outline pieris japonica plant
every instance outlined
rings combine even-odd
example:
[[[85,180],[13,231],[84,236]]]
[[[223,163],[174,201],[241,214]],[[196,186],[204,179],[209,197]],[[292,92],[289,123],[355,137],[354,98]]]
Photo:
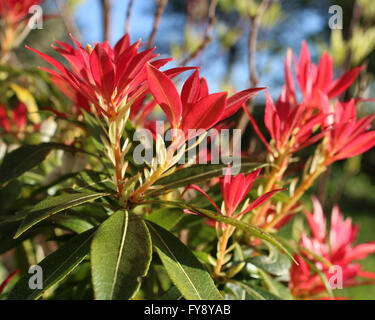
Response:
[[[112,48],[108,42],[83,45],[71,36],[74,46],[57,40],[53,48],[68,63],[62,63],[43,52],[27,47],[51,65],[51,69],[40,68],[48,73],[48,84],[68,99],[64,111],[59,103],[43,107],[48,116],[43,122],[30,119],[30,105],[20,93],[22,88],[12,85],[16,100],[14,106],[4,101],[0,106],[0,121],[3,153],[0,168],[0,254],[16,254],[20,261],[0,285],[1,297],[7,299],[199,299],[209,300],[232,299],[328,299],[337,297],[335,288],[373,282],[375,274],[362,268],[358,261],[375,252],[375,242],[354,245],[358,229],[348,217],[345,221],[337,205],[333,210],[330,227],[318,200],[313,196],[311,206],[305,206],[300,200],[317,178],[335,162],[364,153],[375,145],[375,132],[370,127],[375,114],[357,119],[356,100],[342,101],[337,98],[349,88],[361,71],[360,66],[334,80],[332,58],[324,53],[318,66],[311,61],[307,44],[303,43],[299,60],[288,50],[285,61],[285,83],[276,104],[263,86],[237,92],[209,92],[209,85],[196,66],[167,68],[169,58],[159,58],[154,48],[144,50],[141,41],[132,43],[127,33]],[[262,161],[254,161],[243,152],[232,121],[234,115],[243,108],[267,153]],[[269,135],[264,136],[245,104],[260,93],[265,94],[264,123]],[[278,232],[298,214],[304,215],[309,228],[300,232],[299,239],[286,239]],[[180,90],[176,80],[185,75],[185,80]],[[301,164],[298,170],[289,170],[297,162]]]

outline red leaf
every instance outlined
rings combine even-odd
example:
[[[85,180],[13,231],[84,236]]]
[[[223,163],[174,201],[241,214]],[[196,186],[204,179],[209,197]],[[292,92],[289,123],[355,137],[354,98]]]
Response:
[[[198,100],[200,92],[200,83],[199,72],[197,69],[185,82],[182,89],[181,94],[181,99],[183,108],[182,112],[182,116],[184,119],[184,117],[189,110],[189,105],[194,103]]]
[[[257,207],[261,205],[266,201],[273,195],[278,192],[284,190],[286,190],[286,188],[281,188],[283,189],[276,189],[266,193],[261,196],[251,203],[247,208],[242,211],[239,215],[242,215],[249,212]]]
[[[36,53],[42,57],[42,58],[53,66],[66,78],[70,78],[69,75],[70,72],[59,62],[51,57],[35,49],[28,46],[24,46],[28,49]]]
[[[130,43],[130,39],[128,34],[125,34],[116,44],[114,48],[114,51],[115,59],[119,57],[128,47],[129,49]]]
[[[165,58],[161,59],[155,60],[149,63],[154,66],[154,67],[158,69],[160,68],[169,62],[173,60],[173,58]]]
[[[0,127],[2,127],[6,132],[10,133],[12,129],[11,130],[11,125],[6,113],[6,110],[4,106],[0,105]]]
[[[343,76],[335,80],[331,85],[329,89],[327,94],[330,99],[334,98],[334,97],[338,96],[347,89],[348,89],[355,80],[360,72],[360,71],[365,67],[361,66],[353,69],[344,74]]]
[[[297,78],[301,91],[305,94],[309,85],[307,83],[311,82],[309,69],[310,59],[310,55],[308,47],[305,41],[303,41],[302,44],[302,48],[299,59],[298,67]]]
[[[270,134],[271,138],[277,142],[279,142],[280,138],[280,119],[277,113],[272,99],[270,95],[266,91],[266,103],[264,119],[264,123]]]
[[[226,100],[227,92],[215,93],[207,96],[203,98],[196,103],[192,105],[189,111],[186,115],[182,120],[181,128],[185,134],[188,132],[188,129],[201,129],[206,130],[210,128],[216,124],[222,117],[226,104]]]
[[[124,51],[122,53],[119,57],[116,57],[115,62],[117,70],[116,77],[116,82],[118,83],[121,78],[123,77],[125,72],[126,72],[129,65],[137,54],[140,44],[139,40],[138,42],[137,42],[133,44]]]
[[[364,278],[374,279],[375,281],[375,273],[368,271],[360,270],[357,275]],[[372,282],[371,282],[372,284],[374,283]]]
[[[332,83],[333,77],[333,66],[332,57],[329,57],[326,51],[325,51],[322,56],[318,67],[318,72],[315,81],[314,86],[315,90],[319,90],[323,91]]]
[[[200,92],[199,99],[200,99],[208,95],[209,95],[209,91],[207,81],[204,77],[201,77],[200,82]]]
[[[90,64],[91,72],[95,82],[99,88],[102,92],[103,97],[110,101],[115,86],[114,84],[115,78],[115,74],[114,67],[113,63],[108,55],[101,45],[102,44],[97,44],[92,52],[90,56]]]
[[[357,245],[350,250],[348,255],[345,258],[346,262],[349,263],[353,261],[354,260],[360,260],[364,259],[369,255],[375,252],[375,241],[370,241],[372,242],[362,243],[358,245]]]
[[[310,133],[311,135],[312,133],[312,129],[317,125],[321,123],[327,116],[328,115],[322,114],[318,115],[311,118],[301,127],[296,135],[296,139],[298,139],[303,136]]]
[[[212,199],[208,196],[206,192],[205,192],[197,185],[190,185],[186,187],[181,197],[183,197],[184,194],[188,189],[192,189],[198,191],[200,193],[209,200],[209,201],[214,207],[217,211],[219,213],[222,215],[224,214],[221,211]]]
[[[259,91],[266,89],[267,88],[264,87],[260,88],[252,88],[238,92],[227,99],[227,105],[225,109],[224,113],[222,117],[222,120],[227,118],[229,117],[238,111],[242,104],[252,97],[258,94]]]
[[[352,157],[365,152],[371,148],[375,146],[375,131],[371,131],[363,134],[358,137],[345,146],[334,158],[335,160],[339,160],[347,158]]]
[[[122,72],[120,77],[118,81],[118,86],[119,92],[122,92],[131,81],[131,88],[128,89],[130,92],[138,86],[142,82],[146,79],[145,67],[147,62],[156,57],[157,55],[153,53],[154,49],[150,49],[137,54],[132,60],[129,64],[127,68]]]
[[[186,71],[192,70],[197,68],[195,67],[175,67],[177,68],[172,68],[165,71],[164,70],[164,74],[168,76],[171,80],[172,79],[182,73]],[[151,64],[153,64],[152,62]]]
[[[53,49],[59,53],[69,62],[73,69],[77,74],[81,74],[84,72],[87,77],[87,73],[85,71],[85,62],[82,58],[82,54],[77,50],[73,47],[63,42],[56,40],[54,41],[62,48],[60,48],[56,46],[52,46]]]
[[[288,95],[290,95],[293,104],[296,104],[296,101],[295,88],[291,66],[293,54],[290,48],[289,50],[288,48],[287,55],[284,66],[285,79]]]
[[[178,93],[173,83],[168,76],[154,67],[150,64],[147,64],[146,71],[147,69],[147,77],[150,90],[154,97],[157,102],[163,110],[173,129],[178,127],[181,116],[182,110],[182,106],[180,98]]]
[[[17,132],[19,132],[26,126],[27,122],[27,109],[24,103],[19,102],[15,108],[11,110],[11,116],[12,120],[16,127]]]

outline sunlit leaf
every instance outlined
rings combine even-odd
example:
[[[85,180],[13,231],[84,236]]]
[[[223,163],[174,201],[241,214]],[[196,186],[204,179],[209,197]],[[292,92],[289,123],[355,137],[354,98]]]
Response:
[[[150,235],[143,221],[134,214],[123,211],[117,211],[100,226],[92,242],[91,251],[92,280],[95,298],[101,300],[129,299],[133,297],[141,285],[141,280],[147,273],[151,261],[152,249]]]
[[[45,160],[45,159],[52,150],[66,150],[72,152],[83,152],[83,151],[63,144],[55,143],[43,143],[38,145],[24,145],[6,155],[2,162],[0,166],[0,186],[5,183],[10,181],[16,178],[24,173],[29,170],[30,170]]]
[[[147,222],[152,238],[153,245],[155,248],[168,274],[173,282],[186,299],[193,300],[217,300],[222,299],[221,295],[214,284],[212,279],[207,271],[203,267],[191,251],[177,238],[171,233],[157,225],[150,222]]]
[[[47,198],[37,204],[30,210],[18,229],[14,237],[17,238],[27,230],[36,224],[52,215],[75,206],[81,205],[85,203],[108,195],[108,193],[79,192],[81,193],[65,194],[61,195]]]
[[[25,274],[16,284],[9,294],[8,299],[18,299],[22,300],[39,298],[46,290],[66,277],[86,256],[89,253],[90,245],[95,229],[91,229],[74,237],[64,245],[41,261],[38,265],[41,267],[43,279],[43,289],[30,289],[29,282],[31,274]]]
[[[155,196],[163,193],[170,190],[204,181],[211,178],[223,176],[227,166],[219,164],[197,164],[177,171],[166,177],[159,179],[155,184],[155,186],[161,186],[150,191],[145,195],[149,196]],[[255,170],[262,167],[264,167],[268,164],[263,164],[251,162],[243,162],[240,167],[235,166],[231,168],[233,173],[236,169],[240,172],[247,172]]]

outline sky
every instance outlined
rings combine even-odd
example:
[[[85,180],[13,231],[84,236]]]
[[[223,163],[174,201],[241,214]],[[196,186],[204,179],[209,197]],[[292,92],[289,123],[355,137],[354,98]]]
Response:
[[[325,21],[316,11],[306,9],[297,16],[287,16],[288,30],[282,33],[284,43],[292,48],[298,57],[302,40],[310,35],[324,28]],[[77,7],[75,18],[84,40],[89,43],[95,41],[102,40],[101,8],[98,0],[86,0]],[[276,96],[280,93],[283,76],[283,59],[281,55],[273,56],[265,52],[260,52],[257,56],[257,64],[259,76],[259,86],[268,86],[272,96]],[[133,42],[140,38],[147,40],[152,28],[155,7],[153,0],[134,0],[130,28],[130,35]],[[217,43],[211,43],[203,57],[198,60],[201,65],[201,75],[206,77],[212,92],[221,90],[221,83],[217,79],[222,79],[225,72],[224,58]],[[182,33],[184,21],[184,17],[177,15],[171,16],[170,14],[161,21],[155,43],[165,50],[171,42],[181,42]],[[123,36],[125,28],[125,19],[128,0],[112,0],[111,41],[112,45]],[[232,86],[237,90],[242,90],[248,88],[248,77],[247,56],[245,51],[235,64],[231,80]],[[169,63],[167,67],[174,67],[174,63]],[[247,40],[243,38],[244,48]],[[312,49],[312,56],[317,53]]]

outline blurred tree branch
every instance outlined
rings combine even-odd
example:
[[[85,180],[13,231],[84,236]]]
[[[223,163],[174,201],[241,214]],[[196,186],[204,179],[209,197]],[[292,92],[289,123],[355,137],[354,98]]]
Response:
[[[106,41],[110,41],[110,34],[111,30],[110,29],[111,11],[111,7],[112,3],[111,0],[101,0],[102,10],[103,31],[103,40]]]
[[[196,58],[199,54],[203,52],[208,45],[212,40],[212,32],[214,24],[216,20],[215,12],[218,1],[219,0],[211,0],[210,3],[208,10],[208,23],[205,31],[203,40],[199,47],[187,57],[183,60],[181,64],[184,66],[185,65],[190,61]]]
[[[248,44],[248,55],[249,75],[249,79],[250,87],[256,87],[259,81],[257,72],[256,67],[256,57],[257,39],[259,28],[260,22],[264,13],[270,4],[272,0],[262,0],[258,8],[256,15],[250,18],[250,22],[251,28],[249,35]],[[241,130],[242,134],[244,134],[246,128],[249,120],[244,111],[242,114],[236,128]],[[247,108],[250,114],[252,109],[253,101],[251,98],[247,104]],[[250,0],[249,3],[252,1]]]
[[[153,27],[148,40],[147,47],[149,50],[153,45],[155,40],[155,36],[156,34],[160,23],[161,17],[163,13],[168,2],[168,0],[158,0],[157,3],[157,8],[154,19]]]
[[[81,41],[81,37],[80,32],[73,18],[72,19],[73,16],[71,11],[67,6],[65,1],[63,0],[56,0],[56,5],[58,9],[60,15],[68,32],[73,35],[74,39],[75,38],[79,41]]]
[[[352,18],[351,17],[348,33],[348,39],[349,39],[353,36],[353,32],[354,28],[359,25],[362,13],[357,1],[355,1],[353,5]],[[352,57],[352,53],[349,46],[349,50],[347,52],[344,64],[344,69],[345,71],[350,69],[351,61]]]
[[[130,29],[130,25],[131,13],[133,5],[134,0],[129,0],[129,1],[126,14],[126,20],[125,29],[125,33],[129,33]]]

